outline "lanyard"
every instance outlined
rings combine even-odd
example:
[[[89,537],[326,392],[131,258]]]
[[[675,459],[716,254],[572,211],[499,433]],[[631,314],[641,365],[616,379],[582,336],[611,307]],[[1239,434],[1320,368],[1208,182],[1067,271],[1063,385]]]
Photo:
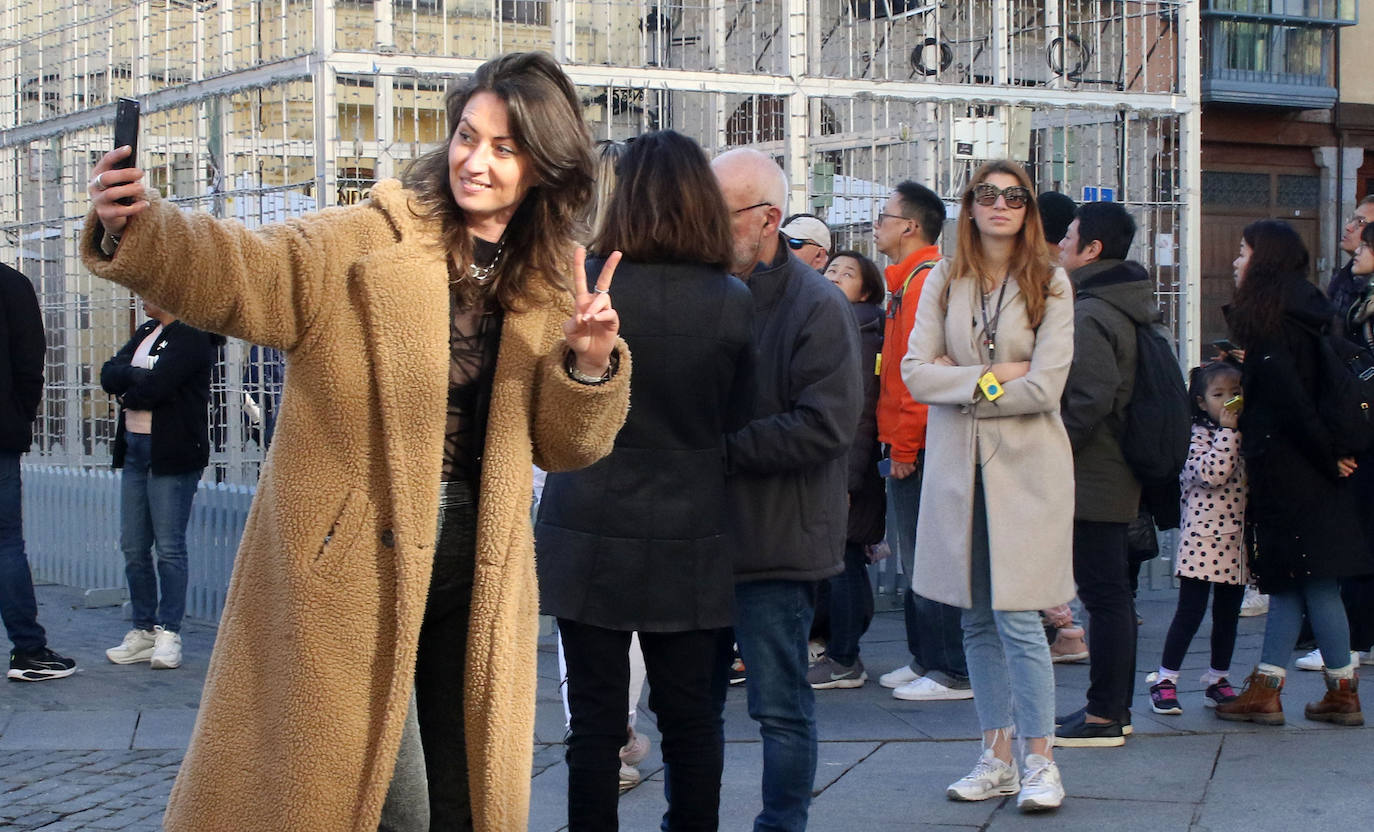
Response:
[[[995,364],[996,336],[1003,307],[1003,302],[1008,283],[1008,277],[1004,276],[997,300],[994,316],[989,320],[986,304],[986,295],[979,284],[978,288],[983,325],[983,344],[987,349],[989,362]]]

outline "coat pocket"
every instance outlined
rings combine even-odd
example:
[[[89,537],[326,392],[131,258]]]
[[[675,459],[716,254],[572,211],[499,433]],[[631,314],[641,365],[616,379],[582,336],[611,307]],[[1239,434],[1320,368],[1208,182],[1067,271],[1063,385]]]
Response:
[[[358,489],[349,489],[312,563],[312,571],[316,576],[333,577],[339,573],[349,552],[355,548],[366,526],[370,511],[370,501],[364,492]]]

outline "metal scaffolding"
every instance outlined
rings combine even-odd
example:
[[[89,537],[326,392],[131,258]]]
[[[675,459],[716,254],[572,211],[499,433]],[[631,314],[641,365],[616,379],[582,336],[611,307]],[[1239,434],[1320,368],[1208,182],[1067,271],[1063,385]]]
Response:
[[[137,96],[144,112],[140,159],[152,185],[173,201],[255,226],[321,207],[359,201],[377,179],[393,176],[444,135],[442,99],[448,84],[503,50],[543,49],[558,58],[578,85],[594,137],[619,138],[668,127],[695,137],[709,153],[747,144],[774,155],[790,177],[790,211],[813,211],[827,220],[844,245],[871,251],[871,220],[895,183],[913,178],[955,203],[972,170],[985,158],[1013,157],[1027,164],[1040,189],[1123,201],[1141,225],[1133,255],[1156,274],[1163,307],[1188,361],[1197,358],[1199,159],[1198,4],[1183,0],[728,0],[17,0],[9,0],[0,13],[0,256],[36,281],[49,334],[48,379],[35,450],[54,465],[95,466],[108,463],[115,409],[98,384],[99,367],[127,338],[136,319],[129,292],[88,275],[77,258],[76,237],[87,206],[85,187],[90,165],[109,146],[115,98]],[[215,378],[215,475],[230,482],[251,482],[263,453],[243,403],[276,393],[264,357],[231,340]]]

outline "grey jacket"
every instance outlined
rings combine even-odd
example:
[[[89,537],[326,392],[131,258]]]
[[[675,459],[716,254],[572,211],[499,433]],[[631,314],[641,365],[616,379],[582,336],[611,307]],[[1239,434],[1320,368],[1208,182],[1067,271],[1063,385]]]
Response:
[[[1140,485],[1125,460],[1120,445],[1126,410],[1132,392],[1137,360],[1136,325],[1150,323],[1158,316],[1152,283],[1144,267],[1132,261],[1100,260],[1075,270],[1070,277],[1075,289],[1075,323],[1074,356],[1062,399],[1062,417],[1075,455],[1075,520],[1128,523],[1136,518],[1140,502]]]
[[[855,434],[863,404],[857,321],[844,294],[817,272],[797,259],[784,244],[773,263],[757,267],[747,281],[754,300],[755,404],[752,421],[726,437],[730,534],[737,582],[770,579],[806,581],[822,579],[841,572],[847,520],[847,454]]]

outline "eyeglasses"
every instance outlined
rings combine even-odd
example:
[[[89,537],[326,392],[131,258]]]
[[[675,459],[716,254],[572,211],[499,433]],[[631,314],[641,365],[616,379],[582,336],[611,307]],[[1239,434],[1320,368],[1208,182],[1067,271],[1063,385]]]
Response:
[[[1356,214],[1346,219],[1344,226],[1349,227],[1362,228],[1368,224],[1370,220],[1357,214]]]
[[[813,245],[819,248],[823,248],[820,244],[808,239],[801,239],[789,237],[785,237],[788,246],[793,250],[799,250],[808,245]]]
[[[755,204],[734,210],[731,213],[737,215],[747,211],[766,206],[771,207],[775,204],[766,201],[755,203]]]
[[[1007,207],[1013,209],[1023,208],[1029,203],[1031,196],[1030,190],[1022,186],[1011,186],[1002,190],[990,183],[985,182],[974,187],[973,192],[974,201],[979,205],[988,206],[994,206],[999,196],[1003,198]]]
[[[903,222],[912,221],[911,219],[900,215],[897,215],[884,212],[880,212],[878,215],[878,224],[882,224],[888,218]]]

